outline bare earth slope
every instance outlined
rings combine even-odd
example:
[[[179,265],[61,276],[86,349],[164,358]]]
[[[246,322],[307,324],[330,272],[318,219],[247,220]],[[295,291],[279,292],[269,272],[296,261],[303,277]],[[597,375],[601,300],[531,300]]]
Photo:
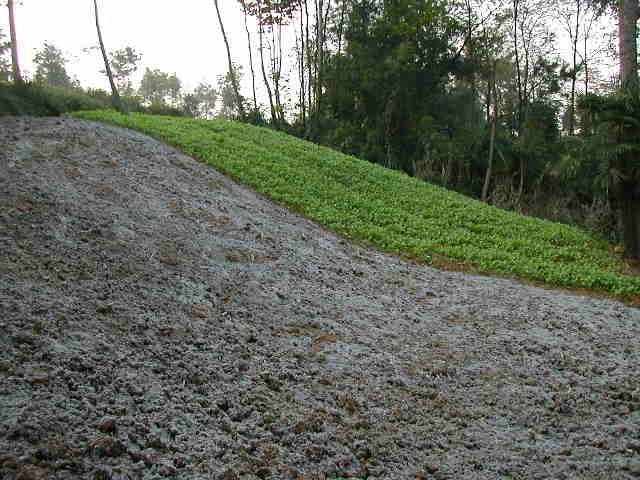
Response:
[[[350,244],[174,150],[137,133],[77,120],[0,118],[0,479],[130,478],[311,479],[337,478],[400,479],[623,479],[640,477],[640,312],[619,303],[544,290],[506,280],[437,271]]]

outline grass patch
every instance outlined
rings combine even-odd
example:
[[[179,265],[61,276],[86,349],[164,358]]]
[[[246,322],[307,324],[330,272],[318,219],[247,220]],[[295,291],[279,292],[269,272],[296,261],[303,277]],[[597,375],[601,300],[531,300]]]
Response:
[[[135,129],[177,147],[186,154],[207,162],[246,184],[349,238],[380,249],[438,265],[450,264],[480,272],[512,276],[556,286],[602,292],[622,298],[637,298],[640,294],[640,278],[624,274],[625,264],[611,253],[609,244],[577,228],[502,210],[465,196],[405,175],[269,129],[223,121],[212,121],[133,114],[124,116],[111,111],[74,112],[75,117],[99,121]]]

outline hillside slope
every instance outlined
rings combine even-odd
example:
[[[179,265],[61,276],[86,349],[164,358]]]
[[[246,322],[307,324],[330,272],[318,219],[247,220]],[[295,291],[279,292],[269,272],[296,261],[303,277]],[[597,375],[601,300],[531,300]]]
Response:
[[[620,303],[550,291],[506,280],[435,270],[351,244],[167,146],[134,132],[78,120],[0,118],[0,478],[117,478],[314,479],[519,478],[632,479],[640,475],[640,346],[640,312]]]
[[[109,111],[77,112],[78,117],[106,122],[135,129],[171,144],[187,154],[211,164],[261,192],[348,237],[375,247],[450,268],[514,276],[561,286],[596,290],[640,301],[640,277],[624,275],[630,269],[608,251],[610,246],[573,227],[507,212],[462,195],[381,167],[269,129],[223,121],[211,121],[132,114],[125,116]]]

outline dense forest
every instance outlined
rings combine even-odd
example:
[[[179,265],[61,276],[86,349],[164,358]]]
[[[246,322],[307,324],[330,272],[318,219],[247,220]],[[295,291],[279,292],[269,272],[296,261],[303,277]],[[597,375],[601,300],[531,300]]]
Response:
[[[620,0],[618,4],[583,0],[301,0],[215,0],[210,4],[224,39],[226,74],[220,75],[216,85],[202,83],[187,93],[177,75],[146,67],[138,87],[131,80],[143,57],[133,46],[109,51],[102,42],[98,5],[94,0],[98,46],[112,92],[90,90],[84,94],[123,111],[140,111],[205,118],[220,117],[280,129],[309,140],[516,211],[583,226],[623,245],[628,258],[640,258],[640,178],[637,159],[640,119],[636,44],[638,0]],[[35,56],[36,69],[30,85],[83,91],[67,72],[65,55],[49,42]],[[18,42],[11,12],[10,40],[0,45],[0,76],[6,84],[23,84],[15,46]],[[239,8],[244,16],[245,44],[231,43],[225,32],[225,12]],[[236,61],[248,51],[249,64]]]

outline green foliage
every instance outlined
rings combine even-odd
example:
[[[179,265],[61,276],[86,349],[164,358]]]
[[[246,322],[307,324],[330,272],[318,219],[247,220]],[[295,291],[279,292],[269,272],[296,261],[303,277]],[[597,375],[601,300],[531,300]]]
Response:
[[[374,162],[412,173],[414,163],[423,158],[426,145],[436,148],[430,137],[446,129],[450,141],[464,121],[460,113],[468,110],[469,96],[448,94],[449,81],[462,67],[460,60],[460,45],[465,30],[447,8],[448,4],[442,1],[401,0],[392,2],[358,2],[352,6],[346,26],[344,51],[329,57],[323,73],[324,91],[323,103],[325,111],[314,120],[315,124],[311,130],[313,138]],[[453,155],[453,142],[438,142],[442,149],[434,153],[443,157]],[[433,120],[430,130],[420,128],[426,117]]]
[[[34,79],[36,83],[53,87],[71,87],[73,83],[66,70],[67,60],[62,51],[52,44],[45,42],[43,46],[35,55],[33,60],[36,67]]]
[[[346,236],[378,248],[427,261],[443,257],[484,271],[517,276],[561,286],[594,289],[621,295],[640,295],[640,279],[622,274],[623,264],[608,253],[608,244],[572,227],[507,212],[456,193],[340,153],[299,140],[280,132],[231,122],[154,117],[135,114],[124,116],[111,111],[79,112],[73,116],[110,123],[139,130],[176,146],[186,153],[209,163],[282,203],[291,207]]]
[[[194,90],[193,92],[183,96],[183,107],[185,115],[195,118],[210,118],[213,114],[218,96],[218,92],[208,83],[201,82]]]
[[[147,68],[141,81],[139,92],[146,103],[153,105],[161,105],[169,103],[176,106],[180,100],[181,82],[175,74],[169,74],[156,69],[152,70]]]
[[[72,111],[101,109],[111,107],[110,98],[105,92],[97,91],[88,92],[76,87],[51,87],[35,83],[13,84],[0,83],[0,115],[23,115],[46,116],[55,116]]]
[[[594,126],[585,132],[585,137],[590,140],[591,154],[597,156],[609,166],[609,174],[630,181],[640,181],[640,165],[637,161],[640,150],[640,94],[636,91],[622,91],[612,95],[589,95],[580,99],[579,106],[585,116],[586,124]],[[615,159],[619,160],[615,165],[611,162]]]
[[[130,47],[125,47],[125,48],[114,51],[110,53],[110,63],[114,79],[117,85],[120,94],[126,96],[133,96],[133,90],[130,78],[133,73],[138,69],[138,64],[143,56]]]
[[[186,115],[184,109],[180,108],[164,104],[164,103],[156,104],[158,103],[153,103],[150,105],[146,106],[141,110],[145,113],[152,115],[157,115],[170,116],[181,117]]]
[[[0,27],[0,81],[7,81],[10,79],[12,72],[11,73],[10,52],[10,43],[4,40],[6,36]]]
[[[220,110],[218,113],[218,118],[229,120],[238,120],[238,101],[233,86],[233,79],[230,71],[225,74],[218,75],[217,82],[217,91],[221,101]],[[242,66],[234,63],[233,68],[235,78],[238,83],[242,82],[243,75]],[[245,99],[241,97],[241,101],[244,103]]]

